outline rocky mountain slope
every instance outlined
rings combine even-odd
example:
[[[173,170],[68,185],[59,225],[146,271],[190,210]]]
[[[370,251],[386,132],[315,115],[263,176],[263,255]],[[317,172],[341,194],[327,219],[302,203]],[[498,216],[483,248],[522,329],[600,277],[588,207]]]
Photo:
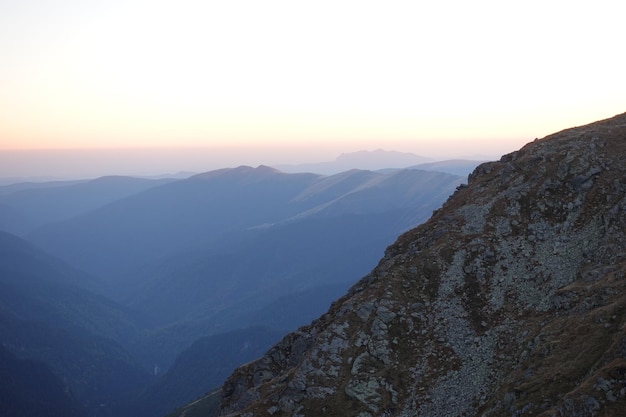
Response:
[[[227,416],[586,416],[619,416],[626,406],[626,113],[610,119],[567,130],[535,141],[497,161],[481,165],[428,222],[402,235],[387,251],[377,267],[312,324],[290,334],[258,360],[238,369],[222,387],[220,415]],[[192,416],[193,406],[184,411]]]

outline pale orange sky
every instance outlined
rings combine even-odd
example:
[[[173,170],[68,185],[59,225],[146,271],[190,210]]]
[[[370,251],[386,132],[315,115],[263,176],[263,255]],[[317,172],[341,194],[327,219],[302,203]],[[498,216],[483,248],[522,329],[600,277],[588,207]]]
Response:
[[[618,1],[440,1],[231,1],[57,0],[25,0],[0,2],[0,150],[21,149],[181,147],[236,147],[241,152],[284,154],[285,163],[363,149],[383,148],[432,156],[499,155],[516,149],[534,138],[626,111],[626,62],[622,53],[624,5]]]

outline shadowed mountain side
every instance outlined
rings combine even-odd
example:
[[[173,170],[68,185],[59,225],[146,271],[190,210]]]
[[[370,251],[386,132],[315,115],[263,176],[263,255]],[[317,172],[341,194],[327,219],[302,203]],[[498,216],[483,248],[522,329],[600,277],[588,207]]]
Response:
[[[5,204],[0,201],[0,230],[8,230],[14,228],[12,225],[18,225],[27,223],[28,221],[25,215],[14,208]]]
[[[0,187],[0,209],[12,214],[9,218],[0,214],[0,230],[4,230],[17,235],[24,235],[43,225],[69,219],[130,195],[146,190],[150,188],[172,182],[170,179],[153,180],[119,176],[109,176],[87,181],[75,182],[59,182],[22,185],[22,190],[19,183],[11,186]]]
[[[44,362],[69,388],[79,402],[94,416],[120,415],[118,411],[113,412],[128,396],[142,388],[150,381],[149,375],[125,349],[143,330],[136,315],[131,314],[127,309],[75,285],[74,282],[87,282],[89,278],[58,260],[44,253],[17,237],[1,231],[0,236],[0,344],[20,358]]]
[[[139,193],[68,221],[45,227],[28,237],[50,252],[95,275],[106,278],[109,295],[123,296],[129,283],[125,274],[151,261],[196,245],[200,242],[215,240],[222,234],[234,230],[239,230],[268,222],[274,222],[296,213],[298,208],[287,205],[288,201],[318,177],[311,175],[293,175],[283,174],[266,167],[253,168],[242,167],[199,175]]]
[[[93,281],[91,277],[73,268],[56,258],[47,254],[20,238],[0,231],[0,305],[23,319],[43,322],[71,330],[77,329],[111,338],[121,343],[127,343],[139,333],[143,327],[141,318],[127,309],[101,296],[94,294],[78,285],[87,286]]]
[[[354,281],[349,281],[331,285],[324,285],[297,292],[287,294],[276,299],[259,310],[253,312],[246,321],[248,324],[255,326],[264,326],[279,329],[292,330],[310,322],[325,312],[333,302],[346,293]]]
[[[311,208],[300,213],[297,218],[309,216],[337,216],[345,214],[374,214],[388,212],[396,210],[405,210],[408,217],[398,222],[403,222],[406,229],[426,220],[430,215],[433,209],[437,208],[464,180],[460,177],[445,173],[414,170],[399,170],[385,174],[377,172],[353,170],[330,177],[325,178],[296,197],[293,201],[315,203]],[[346,183],[352,185],[352,189],[346,189]],[[319,202],[321,194],[325,199]],[[414,212],[414,220],[410,218]],[[345,192],[339,194],[340,189]]]
[[[324,212],[328,215],[347,213],[378,213],[392,209],[413,207],[412,211],[406,210],[405,229],[424,219],[423,210],[436,208],[462,181],[459,177],[429,172],[408,171],[386,174],[357,171],[341,174],[337,178],[306,174],[286,174],[261,165],[257,168],[243,167],[214,171],[145,191],[68,221],[45,227],[30,236],[32,240],[47,250],[94,275],[102,277],[108,286],[105,293],[118,299],[130,295],[142,285],[143,272],[154,263],[178,253],[191,252],[221,241],[225,234],[240,233],[250,228],[263,227]]]
[[[480,165],[470,176],[468,186],[460,188],[426,223],[398,237],[376,267],[316,321],[286,336],[260,359],[237,369],[222,387],[220,416],[394,416],[401,417],[486,416],[622,416],[626,406],[626,169],[626,113],[613,118],[561,132],[535,141],[495,162]],[[183,409],[180,415],[194,415],[194,408],[216,403],[214,395]]]
[[[456,175],[465,178],[479,165],[488,161],[468,160],[458,159],[460,160],[444,160],[435,162],[423,163],[408,167],[405,169],[412,169],[424,171],[431,171]],[[376,171],[382,173],[390,173],[399,170],[397,169],[383,169]]]
[[[90,415],[103,416],[122,416],[119,412],[123,406],[151,381],[149,374],[118,344],[110,340],[76,329],[69,331],[49,324],[21,319],[0,307],[0,344],[19,358],[39,361],[47,364],[57,377],[61,379],[84,408],[88,410]]]
[[[430,172],[401,171],[387,176],[366,171],[353,171],[338,175],[339,179],[332,177],[325,178],[297,196],[296,200],[309,200],[315,208],[273,226],[268,225],[239,233],[200,250],[184,252],[146,268],[132,279],[146,283],[126,302],[135,309],[156,318],[161,325],[180,325],[179,320],[192,321],[200,334],[208,334],[248,325],[255,312],[274,302],[277,298],[323,286],[344,286],[354,282],[374,266],[373,260],[377,259],[398,234],[425,220],[461,181],[458,177]],[[321,298],[316,306],[291,306],[295,309],[288,312],[295,327],[306,323],[311,318],[310,311],[317,311],[342,293],[337,292],[332,299]],[[176,331],[176,345],[170,345],[170,356],[192,340],[170,327],[167,332]],[[165,367],[169,360],[164,349],[160,356],[153,359]],[[320,203],[319,195],[329,196],[330,203]],[[351,182],[348,193],[342,190],[344,182]],[[298,317],[307,317],[302,321],[294,321]]]
[[[94,278],[53,256],[46,253],[32,244],[19,237],[0,230],[0,281],[8,283],[20,283],[18,284],[48,282],[80,286],[87,288],[94,285]]]
[[[143,321],[137,318],[141,315],[131,313],[130,310],[102,297],[75,287],[48,283],[34,284],[8,284],[0,281],[0,306],[23,319],[35,321],[72,331],[80,331],[109,338],[128,347],[140,334],[144,328],[139,323]]]
[[[22,360],[18,359],[0,345],[0,415],[7,417],[82,417],[88,414],[73,396],[67,390],[60,378],[55,375],[45,363],[29,360]]]
[[[365,215],[345,215],[327,218],[310,218],[265,229],[247,232],[241,241],[228,245],[215,246],[206,251],[180,254],[166,263],[158,263],[152,270],[146,271],[146,285],[126,302],[130,307],[144,312],[164,323],[204,316],[210,316],[230,308],[239,313],[258,308],[277,297],[288,293],[343,280],[355,280],[374,266],[372,260],[380,257],[384,249],[399,232],[406,229],[400,220],[408,216],[405,212],[398,210],[381,214]]]
[[[444,172],[461,176],[465,178],[474,171],[477,166],[488,161],[466,160],[446,160],[442,161],[418,164],[414,166],[410,167],[410,169],[418,169],[430,171]]]
[[[269,347],[280,339],[284,333],[266,328],[256,327],[205,337],[197,340],[187,349],[177,356],[176,360],[168,372],[155,381],[147,390],[137,396],[131,409],[134,417],[147,417],[162,416],[178,407],[203,395],[209,391],[218,387],[237,366],[255,359],[265,353]]]
[[[398,233],[392,232],[398,228],[397,219],[403,217],[400,212],[380,215],[347,215],[325,219],[310,219],[262,230],[248,232],[246,238],[232,246],[214,248],[210,251],[181,255],[167,264],[157,264],[149,276],[152,280],[127,303],[134,309],[155,318],[164,327],[163,332],[155,332],[152,338],[144,339],[140,350],[147,355],[156,346],[160,347],[151,360],[166,368],[177,352],[189,345],[198,335],[211,334],[249,325],[259,310],[276,301],[279,297],[326,285],[350,285],[374,266],[373,260],[379,258],[386,247]],[[331,300],[323,298],[309,301],[324,303],[318,306],[291,305],[295,310],[284,312],[291,316],[292,329],[307,322],[311,318],[307,311],[321,308]],[[293,322],[300,316],[304,321]],[[343,294],[337,291],[334,298]]]

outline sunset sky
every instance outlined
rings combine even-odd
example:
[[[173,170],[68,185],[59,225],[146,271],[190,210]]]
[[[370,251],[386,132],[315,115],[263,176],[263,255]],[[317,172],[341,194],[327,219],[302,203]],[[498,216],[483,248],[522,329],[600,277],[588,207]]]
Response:
[[[626,112],[626,59],[623,52],[625,6],[619,1],[392,1],[281,1],[5,0],[0,3],[0,151],[66,149],[148,148],[225,149],[251,163],[263,157],[286,163],[326,159],[341,152],[380,148],[434,156],[498,155],[515,150],[527,142],[562,129]]]

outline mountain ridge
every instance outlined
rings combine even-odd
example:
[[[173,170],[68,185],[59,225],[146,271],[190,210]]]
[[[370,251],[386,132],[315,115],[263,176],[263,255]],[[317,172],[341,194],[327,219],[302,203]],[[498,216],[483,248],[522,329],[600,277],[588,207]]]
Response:
[[[179,251],[189,251],[199,246],[207,246],[226,235],[241,232],[254,227],[265,227],[283,222],[348,193],[367,179],[357,177],[391,178],[400,174],[361,173],[355,172],[345,179],[340,173],[334,188],[317,189],[317,194],[310,192],[307,198],[301,198],[320,184],[333,182],[336,178],[313,174],[298,174],[284,173],[266,166],[257,167],[241,166],[209,172],[149,189],[117,201],[67,221],[48,225],[28,235],[29,239],[53,254],[101,279],[103,291],[119,300],[129,294],[117,294],[114,287],[121,281],[128,283],[127,276],[137,276],[137,271],[156,259],[165,258]],[[425,197],[424,205],[433,209],[463,180],[449,174],[439,174],[411,171],[411,175],[424,186],[424,191],[414,193]],[[408,207],[409,198],[357,200],[366,194],[353,193],[351,200],[343,198],[343,211],[371,211],[376,206],[390,205],[395,201],[402,201],[403,207]],[[417,180],[419,176],[429,176],[431,183]],[[427,189],[436,195],[427,198]]]
[[[71,392],[89,415],[101,415],[122,406],[127,396],[132,396],[133,392],[152,381],[150,375],[128,351],[133,339],[139,337],[146,328],[142,318],[128,309],[87,290],[90,278],[54,257],[47,254],[20,238],[0,231],[0,346],[20,360],[26,359],[44,363],[62,384],[60,391]],[[26,386],[12,391],[22,396],[37,390],[32,379]],[[8,375],[21,384],[24,375]],[[0,384],[0,391],[14,389]],[[27,401],[22,406],[25,411],[28,407]],[[43,412],[32,415],[48,415]]]
[[[626,113],[613,118],[565,130],[533,142],[497,161],[480,165],[469,178],[427,222],[399,237],[374,269],[318,319],[286,337],[256,361],[237,369],[221,389],[221,416],[403,416],[558,416],[620,416],[626,406],[626,215]]]
[[[104,205],[150,188],[169,183],[174,180],[168,179],[150,179],[122,176],[106,176],[90,180],[18,184],[0,187],[0,206],[6,214],[0,215],[0,229],[22,236],[46,224],[66,220]]]

